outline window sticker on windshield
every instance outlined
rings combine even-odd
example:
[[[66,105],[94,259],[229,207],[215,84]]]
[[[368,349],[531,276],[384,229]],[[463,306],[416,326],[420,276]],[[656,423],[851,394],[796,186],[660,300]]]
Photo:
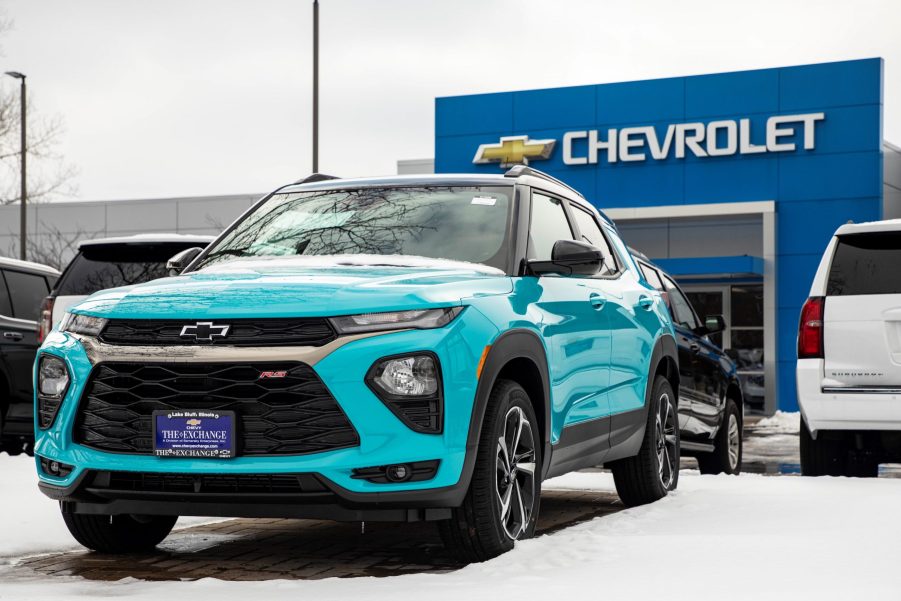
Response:
[[[472,199],[471,204],[477,205],[494,206],[498,200],[496,198],[483,196],[477,196]]]

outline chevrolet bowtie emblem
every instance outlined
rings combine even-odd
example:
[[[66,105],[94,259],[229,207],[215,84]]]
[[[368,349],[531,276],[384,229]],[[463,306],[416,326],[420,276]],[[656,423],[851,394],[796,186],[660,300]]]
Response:
[[[536,160],[549,158],[555,146],[556,140],[551,139],[539,140],[530,140],[527,135],[521,136],[511,136],[501,137],[498,143],[481,144],[473,160],[474,164],[485,164],[499,161],[501,168],[507,168],[519,164],[528,165],[530,159]]]
[[[194,325],[186,325],[181,329],[180,337],[188,337],[193,336],[197,341],[204,342],[210,342],[215,338],[225,337],[229,331],[230,325],[225,325],[215,324],[211,322],[198,322]]]

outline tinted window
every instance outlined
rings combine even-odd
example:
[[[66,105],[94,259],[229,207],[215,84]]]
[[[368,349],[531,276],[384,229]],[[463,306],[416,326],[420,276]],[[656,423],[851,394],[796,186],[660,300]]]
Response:
[[[619,270],[615,257],[606,238],[603,234],[597,222],[593,216],[577,207],[573,206],[572,212],[583,239],[594,246],[601,250],[604,255],[604,264],[598,275],[605,276],[616,274]]]
[[[503,269],[507,267],[507,234],[513,186],[467,187],[410,186],[393,188],[368,188],[275,194],[241,222],[206,256],[200,268],[238,257],[350,255],[406,255],[480,263]]]
[[[4,277],[2,271],[0,271],[0,315],[11,317],[13,316],[12,307]]]
[[[699,325],[692,310],[691,306],[681,291],[670,278],[664,276],[663,278],[667,290],[674,321],[685,328],[694,329]]]
[[[827,287],[827,295],[857,295],[901,293],[901,233],[893,232],[870,233],[846,235],[839,238],[831,266]]]
[[[559,240],[574,240],[573,235],[561,202],[560,200],[533,191],[532,198],[532,210],[530,231],[529,258],[537,260],[550,260],[554,243]]]
[[[61,296],[68,295],[88,295],[100,290],[120,286],[136,284],[167,276],[166,263],[172,256],[183,250],[198,245],[190,243],[167,243],[152,245],[118,244],[90,246],[84,247],[68,266],[57,287],[56,294]]]
[[[45,278],[41,275],[9,270],[3,270],[12,303],[12,316],[16,318],[37,321],[42,301],[47,295],[49,291]]]

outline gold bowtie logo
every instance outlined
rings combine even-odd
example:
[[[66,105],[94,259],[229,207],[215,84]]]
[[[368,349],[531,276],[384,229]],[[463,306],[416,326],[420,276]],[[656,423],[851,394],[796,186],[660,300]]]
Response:
[[[501,167],[506,168],[519,164],[528,165],[530,159],[537,160],[549,158],[557,141],[552,139],[540,140],[530,140],[527,135],[521,136],[511,136],[501,137],[498,143],[481,144],[473,160],[474,164],[484,164],[499,162]]]

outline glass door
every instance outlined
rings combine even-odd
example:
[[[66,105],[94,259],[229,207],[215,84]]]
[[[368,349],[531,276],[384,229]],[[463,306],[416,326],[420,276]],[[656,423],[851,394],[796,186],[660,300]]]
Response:
[[[745,402],[753,408],[763,409],[764,397],[763,332],[763,286],[759,284],[743,284],[739,285],[683,285],[683,289],[702,320],[709,315],[723,315],[727,327],[723,332],[710,336],[711,341],[723,348],[736,364]]]

